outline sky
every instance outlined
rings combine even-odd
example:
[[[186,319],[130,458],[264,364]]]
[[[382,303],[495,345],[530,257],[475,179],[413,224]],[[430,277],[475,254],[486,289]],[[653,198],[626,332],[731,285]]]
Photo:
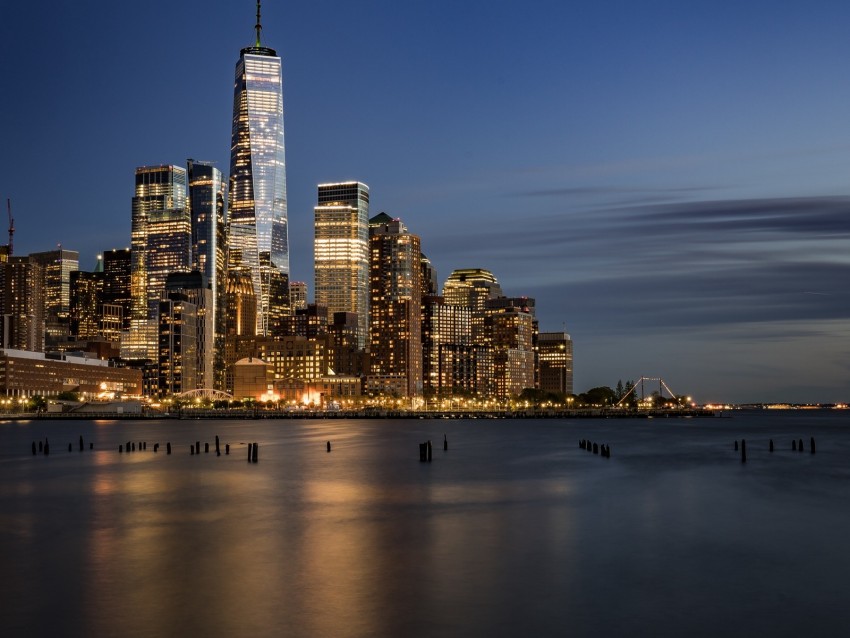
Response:
[[[291,277],[313,286],[312,225],[317,183],[355,179],[371,188],[371,213],[388,212],[419,236],[442,284],[454,268],[479,267],[493,271],[507,295],[535,297],[541,331],[569,331],[575,345],[575,391],[646,377],[662,377],[672,390],[701,402],[834,402],[850,400],[850,85],[848,77],[850,5],[845,2],[713,1],[394,1],[264,1],[262,42],[282,56]],[[255,2],[248,0],[209,2],[0,2],[0,65],[4,86],[0,100],[0,198],[13,200],[15,254],[62,248],[80,251],[81,269],[92,269],[98,252],[128,245],[135,167],[207,159],[228,172],[234,71],[241,47],[253,45]]]

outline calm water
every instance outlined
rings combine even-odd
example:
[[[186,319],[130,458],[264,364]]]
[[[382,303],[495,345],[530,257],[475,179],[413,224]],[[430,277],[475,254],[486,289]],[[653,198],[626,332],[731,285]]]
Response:
[[[719,635],[842,636],[850,624],[847,583],[850,573],[850,412],[737,413],[729,419],[666,420],[470,421],[422,420],[71,422],[0,423],[0,633],[5,636],[715,636]],[[188,455],[191,442],[212,442],[220,435],[223,454]],[[612,446],[610,460],[578,449],[582,437]],[[47,436],[51,444],[51,456],[30,456],[31,441]],[[418,463],[418,442],[434,440],[433,463]],[[148,451],[118,455],[119,443],[148,441]],[[259,464],[247,464],[247,442],[259,441]],[[748,461],[744,466],[732,443],[747,439]],[[152,443],[172,441],[174,454],[152,453]],[[791,452],[791,439],[804,438],[806,452]],[[810,436],[816,437],[817,454],[809,454]],[[84,435],[86,451],[78,452],[78,435]],[[445,432],[451,449],[441,449]]]

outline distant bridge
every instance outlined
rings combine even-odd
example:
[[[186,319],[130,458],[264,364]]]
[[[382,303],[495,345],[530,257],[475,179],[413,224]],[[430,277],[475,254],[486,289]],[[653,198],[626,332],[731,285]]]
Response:
[[[661,377],[648,377],[642,376],[617,403],[616,405],[619,406],[640,386],[641,392],[641,400],[643,400],[645,396],[645,382],[649,381],[654,382],[659,382],[659,395],[663,398],[663,390],[666,389],[672,399],[676,399],[676,395],[672,391],[666,383]]]

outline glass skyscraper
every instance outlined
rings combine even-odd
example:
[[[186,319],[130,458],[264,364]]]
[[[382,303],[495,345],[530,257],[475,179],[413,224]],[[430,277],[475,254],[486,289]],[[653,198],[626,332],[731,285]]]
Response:
[[[314,242],[315,303],[326,306],[330,315],[336,312],[357,312],[358,322],[358,347],[364,348],[368,332],[369,274],[369,187],[359,181],[318,185],[318,203],[315,209]]]
[[[198,319],[200,323],[208,322],[209,326],[198,346],[198,351],[208,358],[199,369],[202,373],[200,377],[204,387],[222,389],[224,384],[225,288],[226,267],[225,242],[225,211],[226,191],[221,172],[210,163],[189,159],[188,166],[189,206],[191,214],[193,269],[203,274],[211,292],[212,302],[202,309],[206,316]]]
[[[137,167],[135,178],[135,195],[132,200],[131,239],[131,292],[132,302],[129,334],[121,342],[121,358],[157,360],[157,320],[160,300],[164,298],[165,279],[172,272],[189,270],[191,254],[191,222],[186,205],[186,169],[172,165]]]
[[[232,263],[237,256],[240,262],[234,267],[247,267],[250,271],[257,302],[256,334],[267,335],[277,316],[284,312],[279,306],[288,300],[289,248],[288,243],[281,60],[273,49],[260,45],[259,9],[256,45],[242,49],[235,70],[229,193],[228,240]]]

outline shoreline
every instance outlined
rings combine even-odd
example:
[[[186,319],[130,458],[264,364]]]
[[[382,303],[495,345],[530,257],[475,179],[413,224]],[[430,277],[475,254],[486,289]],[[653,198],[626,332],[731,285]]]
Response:
[[[0,415],[1,421],[60,420],[158,420],[167,419],[190,420],[210,420],[235,419],[239,420],[346,419],[449,419],[461,420],[482,419],[606,419],[631,418],[719,418],[723,416],[721,411],[704,409],[652,410],[575,409],[569,410],[542,409],[485,411],[479,410],[421,411],[401,410],[379,410],[369,409],[344,411],[240,409],[236,410],[213,410],[185,409],[180,411],[165,413],[148,411],[139,413],[119,412],[12,413]]]

